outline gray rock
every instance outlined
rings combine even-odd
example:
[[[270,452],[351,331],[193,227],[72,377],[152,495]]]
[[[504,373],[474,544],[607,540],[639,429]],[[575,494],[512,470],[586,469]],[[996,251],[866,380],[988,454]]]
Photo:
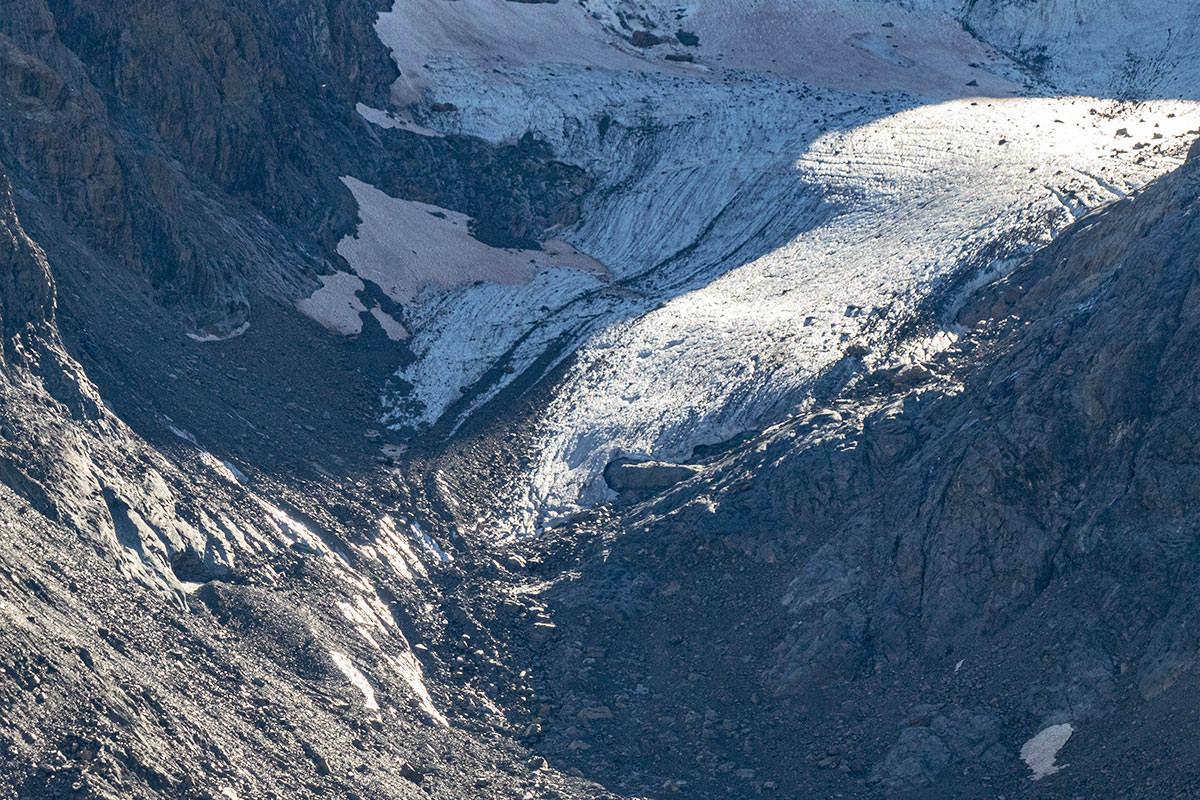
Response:
[[[888,790],[905,792],[935,784],[948,767],[958,764],[996,763],[1005,759],[1005,752],[999,744],[1003,728],[999,716],[991,712],[973,712],[959,708],[941,714],[928,705],[913,710],[906,727],[880,763],[871,770],[870,780]]]
[[[636,490],[650,490],[667,488],[701,473],[703,469],[698,466],[674,464],[654,461],[638,462],[625,459],[619,459],[610,463],[604,470],[604,478],[608,486],[615,491]]]

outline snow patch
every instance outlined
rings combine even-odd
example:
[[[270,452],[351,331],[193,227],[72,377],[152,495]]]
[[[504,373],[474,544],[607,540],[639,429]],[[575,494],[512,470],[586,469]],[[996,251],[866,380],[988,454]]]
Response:
[[[352,685],[356,687],[364,696],[364,708],[369,711],[379,712],[380,707],[376,699],[374,690],[366,676],[356,667],[349,657],[342,653],[330,650],[330,656],[334,663]]]
[[[319,276],[323,286],[308,297],[295,302],[297,309],[329,330],[344,335],[351,335],[360,333],[362,329],[362,321],[359,314],[367,310],[356,294],[365,288],[361,279],[349,273],[339,271],[327,276]]]
[[[359,278],[376,283],[388,297],[399,303],[410,303],[426,286],[454,287],[481,281],[512,285],[528,283],[539,271],[553,267],[570,267],[602,275],[607,273],[603,265],[563,242],[547,241],[541,250],[505,249],[491,247],[472,237],[469,230],[470,218],[464,214],[424,203],[394,198],[370,185],[349,177],[343,179],[358,203],[361,223],[355,236],[347,236],[338,246],[338,253],[344,257]]]
[[[915,64],[911,59],[901,55],[898,50],[898,46],[888,41],[882,36],[876,33],[863,33],[854,34],[847,38],[846,43],[865,51],[890,64],[902,67],[911,67]]]
[[[1019,755],[1032,772],[1032,780],[1036,781],[1060,771],[1061,767],[1055,763],[1057,755],[1073,734],[1073,726],[1068,722],[1047,727],[1023,744]]]
[[[380,522],[379,535],[376,539],[374,545],[378,552],[399,576],[412,581],[414,572],[424,577],[428,577],[427,569],[411,547],[407,538],[398,531],[395,521],[389,516],[384,516]]]
[[[246,476],[238,471],[228,462],[222,461],[214,456],[210,453],[202,450],[199,457],[202,463],[211,469],[222,478],[233,484],[238,484],[241,480],[245,480]]]
[[[447,719],[434,705],[423,679],[423,671],[420,663],[410,651],[405,651],[396,656],[390,656],[385,658],[399,676],[417,696],[420,707],[437,724],[443,727],[450,727]]]
[[[341,553],[336,552],[325,543],[322,538],[301,522],[296,520],[282,510],[256,495],[250,495],[267,514],[267,522],[278,538],[285,546],[297,548],[320,556],[326,560],[335,574],[348,586],[359,591],[373,591],[373,587],[369,580],[355,570]]]
[[[433,538],[423,531],[419,524],[414,521],[408,526],[415,540],[430,554],[439,560],[442,564],[448,564],[452,562],[453,558],[450,554],[443,550]]]
[[[184,440],[197,447],[199,447],[198,442],[194,435],[188,431],[171,424],[166,425],[170,431],[179,438]]]
[[[204,343],[226,341],[243,335],[250,328],[250,322],[247,321],[242,324],[228,333],[220,335],[216,334],[200,334],[189,332],[185,335],[194,341]]]
[[[297,309],[332,332],[344,335],[356,335],[362,333],[363,323],[361,314],[368,311],[357,295],[366,288],[359,276],[339,271],[327,276],[319,276],[323,286],[308,297],[296,302]],[[400,341],[408,337],[408,333],[402,324],[381,308],[378,303],[369,310],[391,341]]]
[[[440,133],[416,123],[407,112],[393,113],[367,106],[362,103],[357,103],[356,109],[360,116],[372,123],[386,129],[398,129],[429,137],[445,137]]]
[[[353,604],[339,601],[337,605],[347,620],[351,622],[361,637],[374,649],[380,652],[385,663],[389,665],[416,696],[420,708],[438,725],[448,726],[448,720],[435,706],[424,682],[422,666],[413,654],[407,640],[378,597],[374,596],[371,602],[361,595],[355,598]],[[392,636],[399,642],[399,653],[387,652],[377,637]]]
[[[404,326],[393,317],[384,311],[380,305],[376,304],[370,310],[371,315],[375,318],[380,325],[388,339],[394,341],[400,341],[408,338],[408,333]]]

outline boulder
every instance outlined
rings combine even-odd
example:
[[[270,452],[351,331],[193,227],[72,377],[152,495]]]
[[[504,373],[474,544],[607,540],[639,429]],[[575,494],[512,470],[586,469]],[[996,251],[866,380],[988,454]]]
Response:
[[[637,462],[627,459],[618,459],[608,464],[604,471],[604,477],[608,486],[615,491],[664,489],[699,474],[702,470],[699,466],[675,464],[655,461]]]

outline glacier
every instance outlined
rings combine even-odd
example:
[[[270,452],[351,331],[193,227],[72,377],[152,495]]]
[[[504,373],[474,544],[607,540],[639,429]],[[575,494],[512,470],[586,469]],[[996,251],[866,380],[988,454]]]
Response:
[[[1046,243],[1074,219],[1178,166],[1200,125],[1200,106],[1186,92],[1200,69],[1191,40],[1199,12],[1156,2],[1133,11],[1113,2],[1044,2],[1033,26],[1007,2],[912,2],[583,0],[546,5],[480,0],[399,0],[376,23],[401,72],[388,110],[358,109],[372,123],[511,143],[530,133],[549,143],[558,158],[598,177],[577,226],[547,233],[567,245],[529,260],[518,252],[494,261],[511,265],[494,275],[434,246],[420,248],[419,282],[405,282],[403,328],[416,358],[395,376],[404,390],[385,394],[383,422],[398,429],[421,432],[438,423],[450,431],[509,385],[565,366],[542,417],[527,482],[501,504],[493,522],[500,535],[527,535],[612,495],[600,474],[614,457],[688,459],[694,448],[772,424],[805,407],[816,381],[842,360],[852,345],[887,356],[888,334],[963,275],[998,270]],[[406,262],[410,255],[402,234],[389,250],[386,238],[375,237],[372,263]],[[360,203],[383,193],[347,179]],[[660,43],[639,48],[634,33],[651,33]],[[345,249],[372,234],[366,221]],[[477,282],[438,280],[448,273],[468,275]]]

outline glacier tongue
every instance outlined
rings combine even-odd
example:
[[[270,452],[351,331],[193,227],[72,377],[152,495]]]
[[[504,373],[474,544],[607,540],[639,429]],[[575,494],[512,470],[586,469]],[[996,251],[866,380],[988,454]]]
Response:
[[[504,142],[532,133],[549,142],[562,160],[585,167],[599,177],[580,224],[557,235],[604,265],[611,274],[547,268],[519,286],[490,283],[422,293],[407,320],[416,361],[398,375],[417,390],[385,398],[389,423],[421,428],[454,409],[459,420],[536,363],[544,371],[572,352],[576,357],[543,419],[543,442],[522,496],[514,499],[507,528],[521,534],[610,495],[600,473],[615,456],[687,457],[693,448],[778,420],[803,402],[814,378],[844,356],[845,348],[906,317],[922,299],[962,268],[1028,252],[1079,215],[1178,165],[1200,120],[1200,106],[1185,99],[1133,104],[1089,97],[1023,97],[1045,77],[1082,76],[1105,40],[1082,20],[1046,13],[1044,71],[1035,74],[969,36],[952,16],[958,4],[927,2],[905,9],[891,3],[769,2],[694,2],[676,22],[675,5],[606,0],[548,5],[402,0],[377,25],[405,75],[394,94],[432,128]],[[995,34],[1007,53],[1028,58],[1029,41],[1012,42],[1003,3],[976,4],[967,16]],[[668,42],[647,48],[633,47],[620,20],[638,20]],[[1077,64],[1061,62],[1063,36],[1092,35]],[[1147,28],[1134,26],[1141,65],[1158,51]],[[1125,91],[1116,79],[1069,82],[1102,94]],[[700,36],[695,49],[672,38],[675,24]],[[421,114],[433,100],[453,111]],[[693,63],[663,60],[667,53],[695,58]],[[1173,62],[1176,75],[1196,65]],[[475,387],[463,405],[459,387]]]

